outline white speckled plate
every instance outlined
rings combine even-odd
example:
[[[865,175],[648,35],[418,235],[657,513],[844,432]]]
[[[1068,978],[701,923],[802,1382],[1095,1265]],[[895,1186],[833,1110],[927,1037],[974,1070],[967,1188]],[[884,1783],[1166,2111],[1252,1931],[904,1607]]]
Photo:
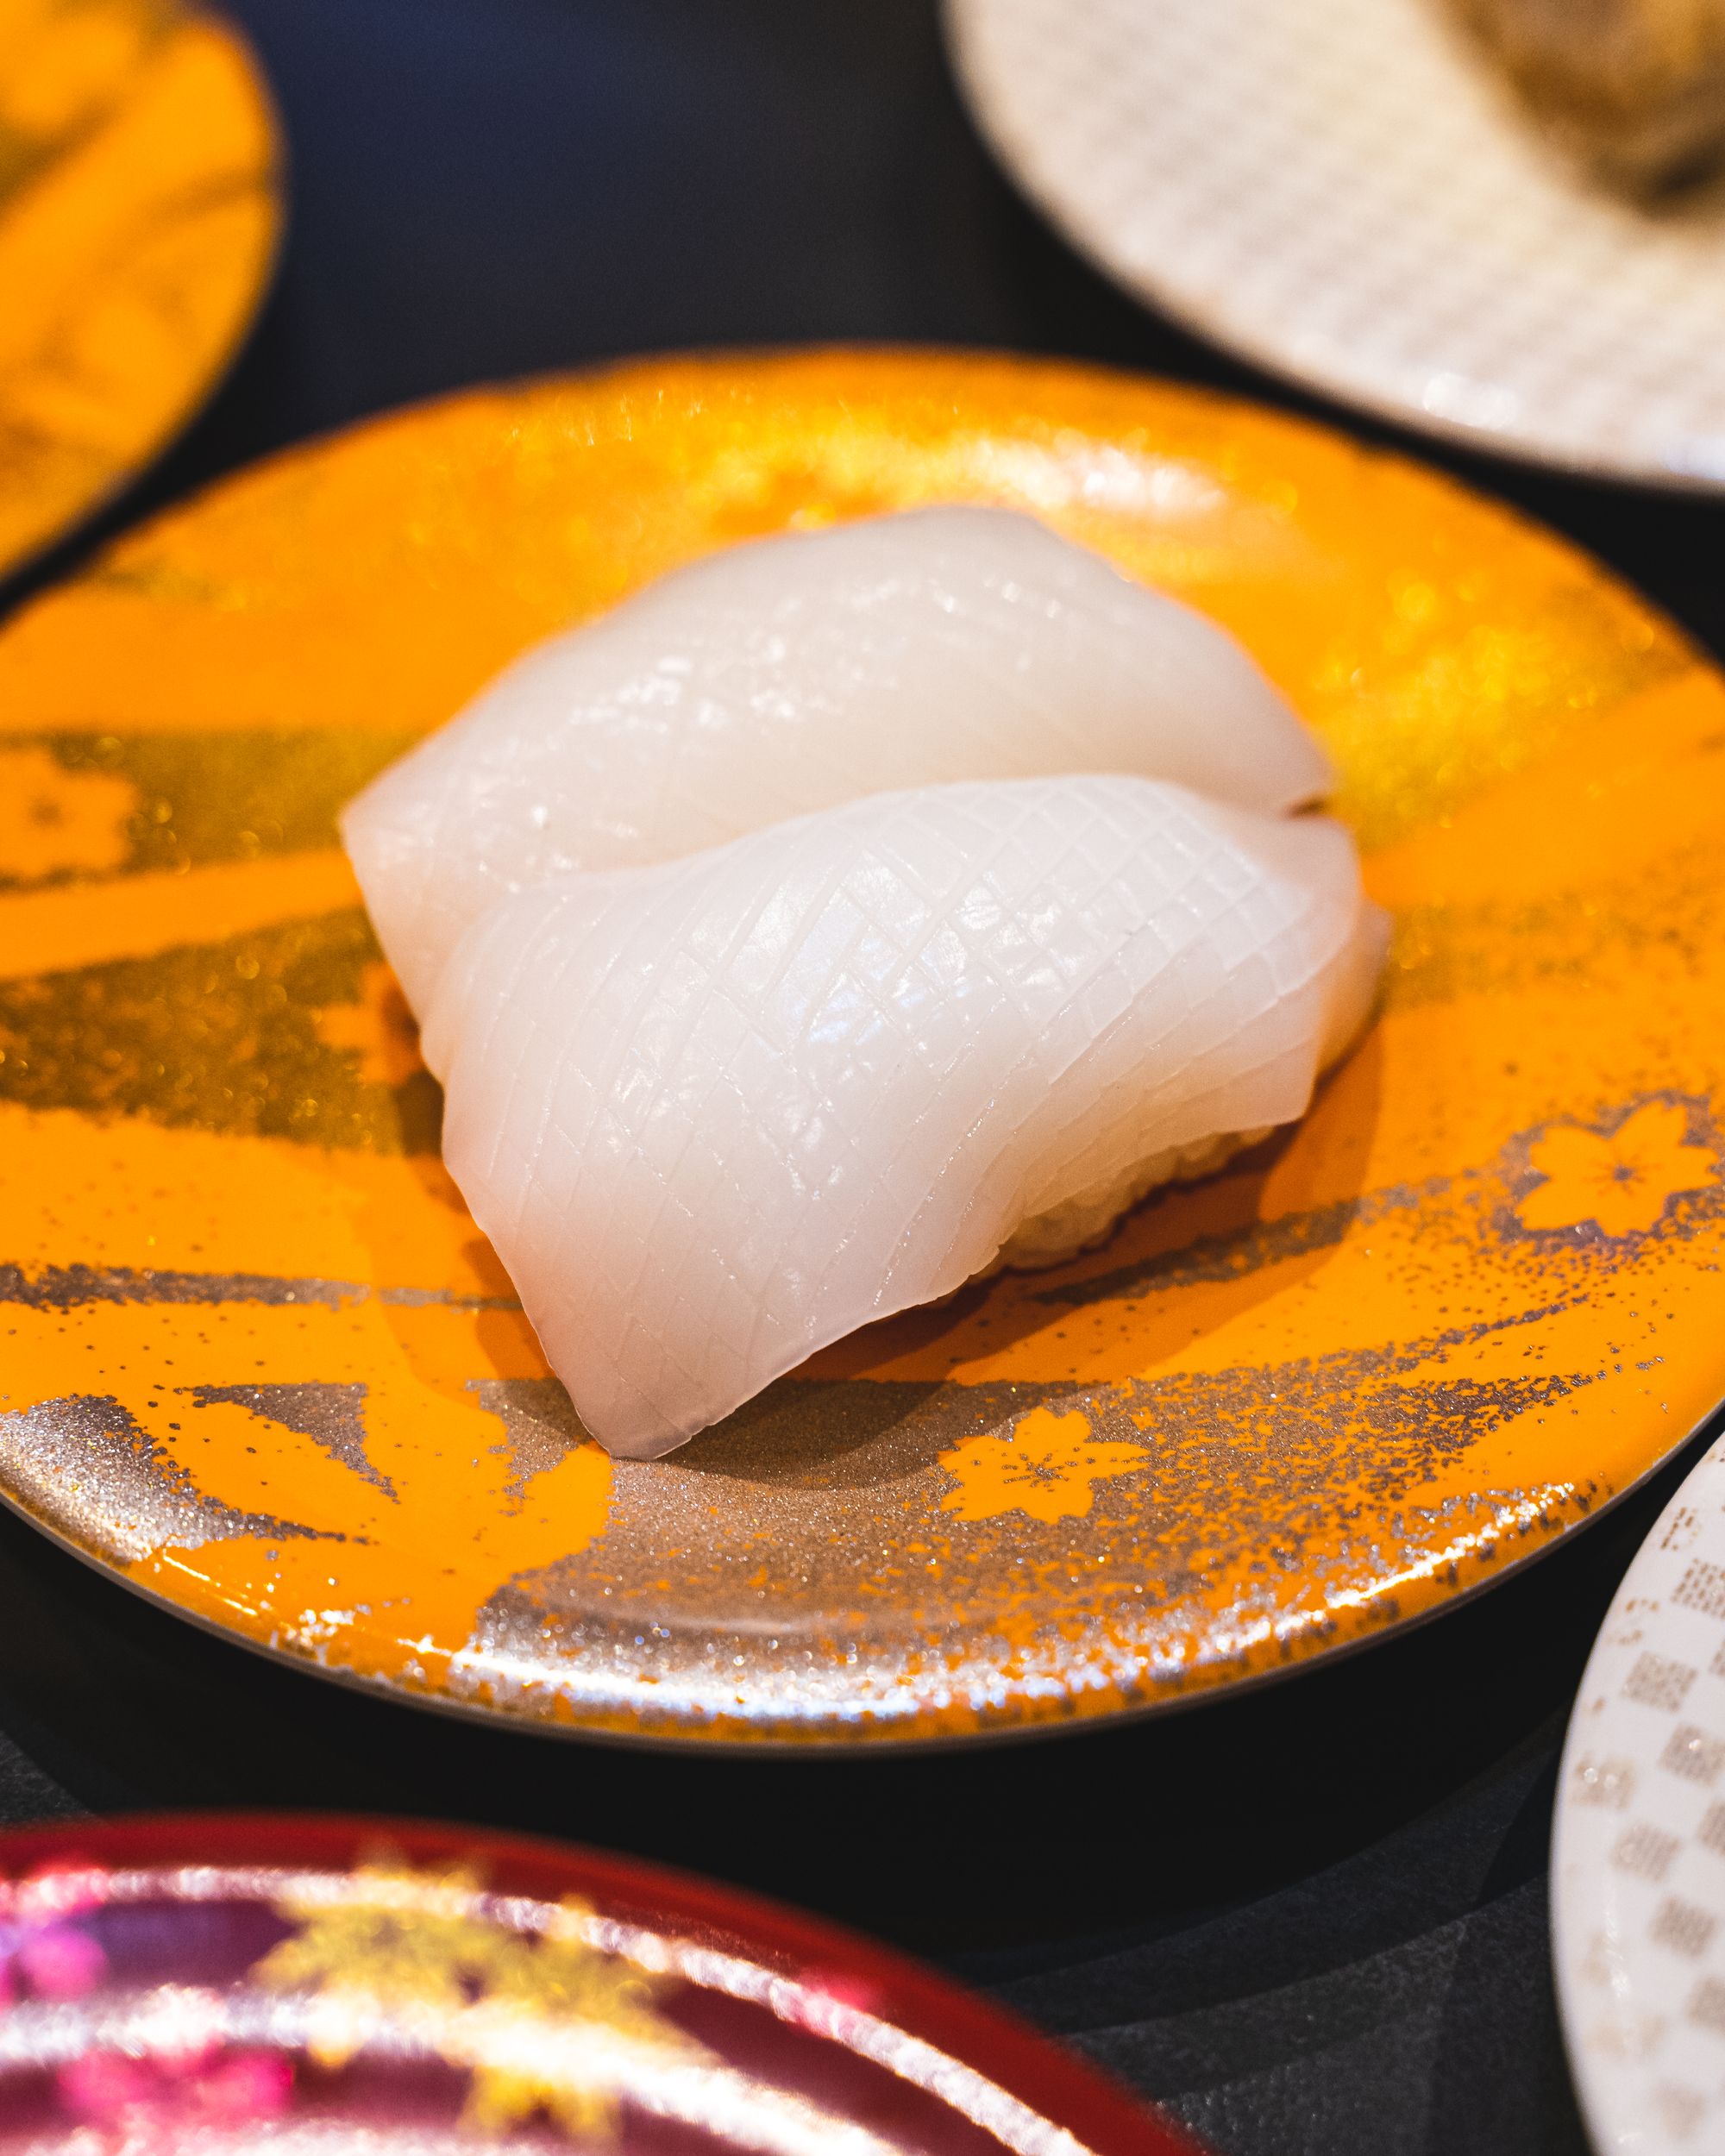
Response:
[[[1725,1437],[1719,1438],[1684,1482],[1626,1575],[1591,1657],[1571,1723],[1562,1770],[1552,1868],[1555,1953],[1563,2019],[1585,2115],[1597,2149],[1651,2156],[1697,2156],[1725,2147]]]
[[[986,130],[1025,187],[1079,247],[1133,291],[1264,366],[1404,423],[1497,451],[1597,475],[1709,491],[1725,487],[1725,191],[1655,216],[1590,189],[1548,149],[1431,0],[947,0],[957,67]]]

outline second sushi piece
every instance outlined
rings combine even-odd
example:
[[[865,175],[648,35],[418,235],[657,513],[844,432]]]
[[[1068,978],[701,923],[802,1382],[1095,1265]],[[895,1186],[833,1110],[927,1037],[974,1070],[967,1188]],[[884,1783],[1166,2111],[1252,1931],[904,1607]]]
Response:
[[[1302,1113],[1319,1072],[1359,1027],[1375,987],[1383,945],[1347,834],[1327,818],[1268,818],[1141,779],[1077,777],[942,787],[871,798],[656,868],[570,876],[501,902],[469,931],[441,976],[424,1036],[426,1057],[448,1087],[444,1155],[588,1429],[614,1452],[653,1457],[718,1420],[806,1357],[869,1321],[944,1295],[998,1262],[1044,1263],[1085,1246],[1155,1184],[1214,1166],[1235,1146]]]

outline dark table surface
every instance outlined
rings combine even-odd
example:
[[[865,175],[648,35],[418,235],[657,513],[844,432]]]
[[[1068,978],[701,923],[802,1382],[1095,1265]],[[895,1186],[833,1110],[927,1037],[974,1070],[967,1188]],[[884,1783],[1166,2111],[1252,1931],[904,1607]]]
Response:
[[[1556,2025],[1547,1957],[1546,1865],[1557,1750],[1588,1648],[1618,1579],[1696,1448],[1570,1545],[1440,1621],[1271,1688],[1140,1725],[985,1752],[875,1761],[724,1762],[627,1752],[490,1731],[374,1702],[265,1663],[154,1611],[0,1515],[0,1819],[172,1806],[362,1808],[553,1832],[696,1868],[833,1914],[943,1961],[1165,2103],[1227,2156],[1535,2156],[1583,2147]],[[226,389],[169,458],[102,522],[99,536],[267,449],[393,404],[479,380],[680,347],[820,341],[932,341],[1087,356],[1256,396],[1386,441],[1391,431],[1321,405],[1216,353],[1115,293],[1042,226],[991,163],[957,100],[927,0],[232,0],[275,88],[292,151],[292,222],[274,293]],[[1725,642],[1725,506],[1613,490],[1409,445],[1590,546],[1716,649]],[[19,598],[80,557],[88,533],[0,597]]]

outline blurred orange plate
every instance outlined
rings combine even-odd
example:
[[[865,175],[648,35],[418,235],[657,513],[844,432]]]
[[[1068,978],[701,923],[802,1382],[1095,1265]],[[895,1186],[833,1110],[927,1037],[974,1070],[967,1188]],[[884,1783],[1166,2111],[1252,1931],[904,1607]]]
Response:
[[[230,31],[175,0],[0,0],[0,576],[16,567],[134,477],[191,415],[226,367],[263,294],[279,232],[278,152],[273,113],[242,42]]]
[[[276,460],[126,541],[0,636],[0,1484],[18,1510],[124,1582],[237,1639],[345,1680],[436,1706],[573,1733],[750,1745],[958,1740],[1167,1707],[1350,1646],[1428,1614],[1546,1547],[1653,1469],[1725,1393],[1719,1265],[1725,1250],[1725,685],[1645,605],[1565,545],[1421,468],[1228,400],[1071,367],[929,354],[830,354],[674,361],[458,398]],[[436,1156],[438,1098],[335,843],[339,802],[524,644],[702,551],[761,532],[954,498],[1020,505],[1211,611],[1242,637],[1333,747],[1373,887],[1398,918],[1383,1014],[1295,1132],[1137,1213],[1101,1250],[1055,1272],[1005,1278],[843,1344],[666,1461],[614,1465],[586,1438]]]

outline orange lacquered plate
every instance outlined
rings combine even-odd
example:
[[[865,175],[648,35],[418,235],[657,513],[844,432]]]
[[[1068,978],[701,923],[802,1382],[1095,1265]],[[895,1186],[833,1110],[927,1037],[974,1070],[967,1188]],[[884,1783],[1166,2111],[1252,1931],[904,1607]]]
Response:
[[[358,1684],[543,1727],[659,1740],[858,1743],[963,1739],[1168,1706],[1412,1621],[1537,1552],[1647,1474],[1724,1394],[1725,686],[1658,617],[1569,548],[1418,467],[1227,400],[1071,367],[949,355],[844,354],[675,361],[456,399],[277,460],[129,538],[0,636],[0,1483],[18,1509],[121,1579],[237,1638]],[[1101,1250],[1055,1272],[1008,1277],[844,1343],[668,1460],[612,1465],[583,1435],[436,1154],[438,1100],[335,841],[339,802],[524,645],[704,549],[785,527],[951,498],[1019,505],[1210,611],[1241,636],[1333,748],[1374,889],[1398,915],[1383,1013],[1296,1131],[1137,1213]]]
[[[243,44],[229,28],[177,0],[0,0],[0,575],[18,566],[137,473],[202,402],[239,342],[266,286],[279,221],[277,142],[272,110]]]

